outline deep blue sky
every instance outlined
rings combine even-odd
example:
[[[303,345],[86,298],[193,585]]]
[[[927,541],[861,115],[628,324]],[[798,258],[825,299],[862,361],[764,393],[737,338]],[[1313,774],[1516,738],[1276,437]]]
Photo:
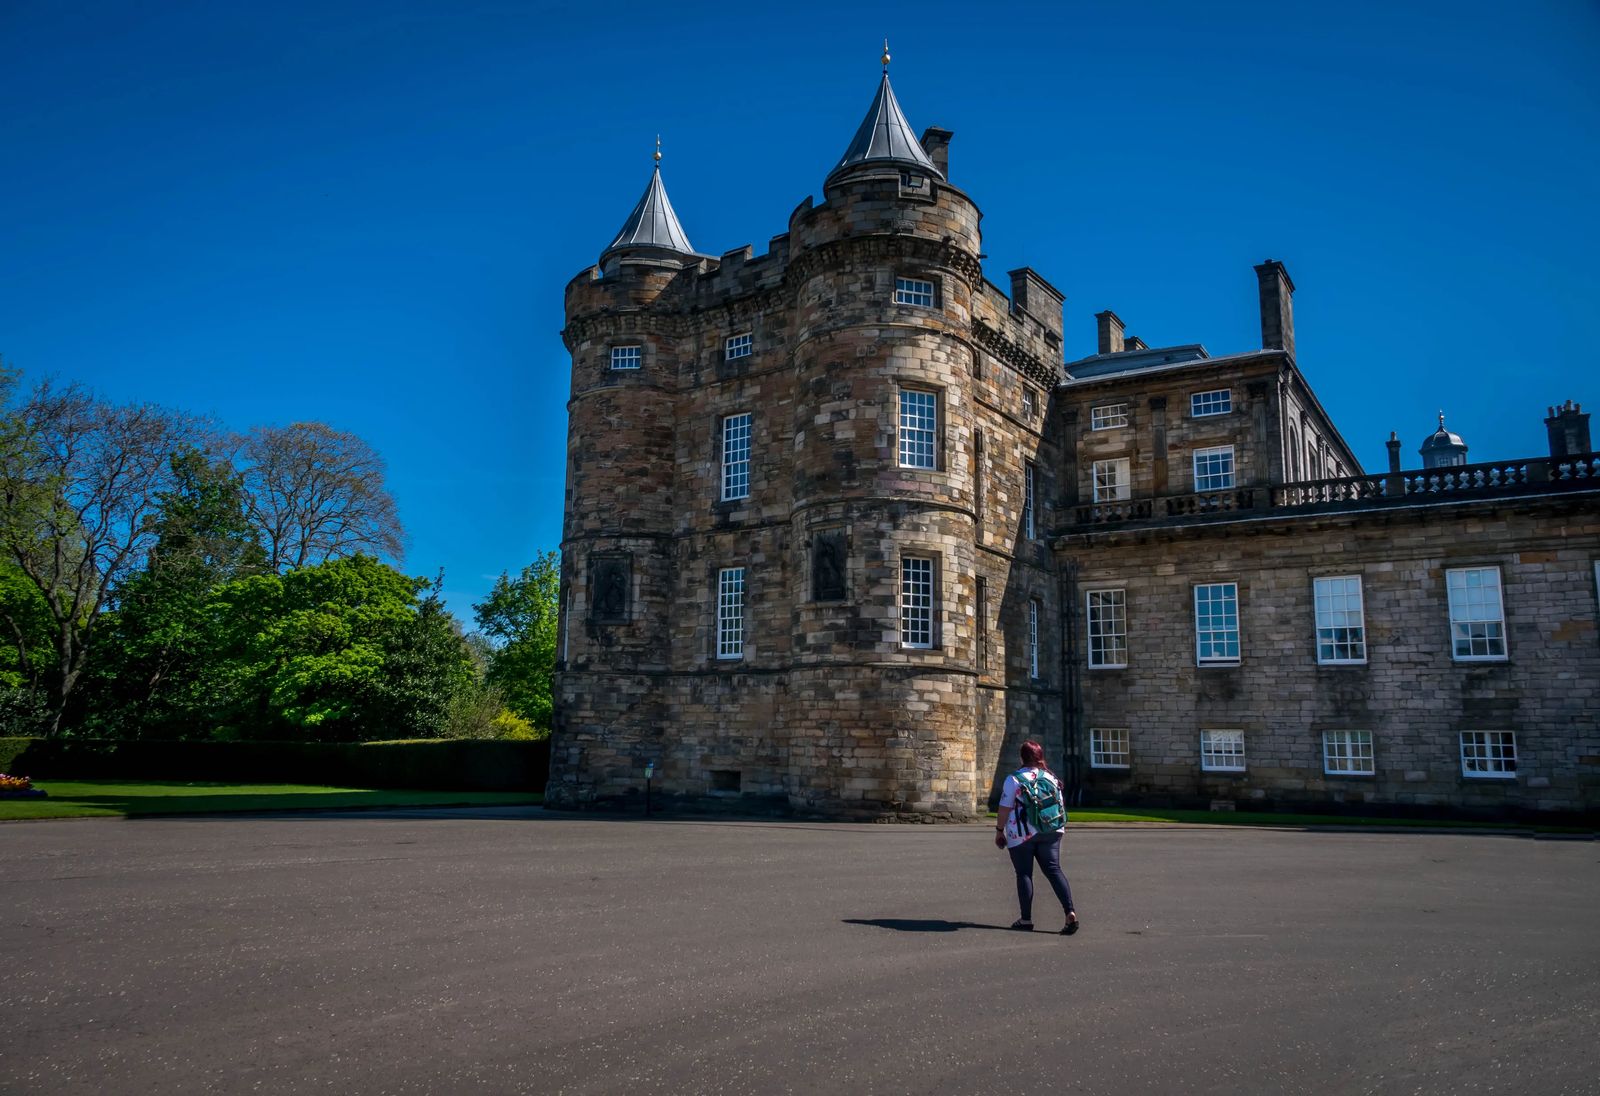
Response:
[[[1110,306],[1150,345],[1201,340],[1215,355],[1260,345],[1252,263],[1280,257],[1295,278],[1299,360],[1367,468],[1385,467],[1384,439],[1397,428],[1410,466],[1441,405],[1478,460],[1542,453],[1545,405],[1568,397],[1600,405],[1600,279],[1593,260],[1600,227],[1600,8],[1591,2],[1080,4],[654,4],[78,2],[0,0],[0,356],[29,373],[81,380],[118,400],[151,400],[210,414],[231,427],[317,418],[361,434],[383,451],[411,538],[405,568],[429,576],[443,566],[452,606],[465,616],[499,571],[518,568],[560,539],[568,362],[559,338],[564,282],[598,256],[646,185],[654,134],[663,133],[668,190],[694,244],[705,253],[767,243],[842,152],[875,91],[879,39],[892,38],[894,87],[913,125],[953,128],[952,178],[981,204],[990,279],[1029,263],[1067,293],[1068,357],[1093,353],[1093,312]]]

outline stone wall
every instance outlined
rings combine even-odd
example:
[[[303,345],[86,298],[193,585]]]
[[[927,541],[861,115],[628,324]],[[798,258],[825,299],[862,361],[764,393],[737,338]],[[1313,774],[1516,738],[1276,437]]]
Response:
[[[1075,574],[1078,635],[1084,634],[1085,592],[1116,587],[1126,590],[1128,668],[1090,669],[1081,640],[1067,654],[1080,666],[1082,747],[1091,800],[1105,802],[1379,805],[1574,812],[1600,810],[1600,652],[1595,563],[1600,557],[1600,510],[1592,493],[1299,517],[1276,514],[1237,522],[1064,536],[1056,545],[1061,559]],[[1502,581],[1508,656],[1503,662],[1454,661],[1444,573],[1457,567],[1497,567]],[[1365,602],[1366,664],[1318,665],[1312,583],[1314,577],[1360,576]],[[1194,584],[1237,582],[1242,650],[1237,666],[1196,665]],[[1517,767],[1512,779],[1464,776],[1460,732],[1498,730],[1516,733]],[[1377,770],[1368,777],[1324,774],[1321,733],[1340,730],[1371,731]],[[1244,773],[1201,772],[1198,746],[1202,729],[1243,729],[1247,766]],[[1128,729],[1133,753],[1129,769],[1090,769],[1087,755],[1090,728]]]

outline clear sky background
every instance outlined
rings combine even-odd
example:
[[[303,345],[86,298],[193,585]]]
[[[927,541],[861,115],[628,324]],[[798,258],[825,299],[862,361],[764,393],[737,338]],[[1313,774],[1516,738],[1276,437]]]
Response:
[[[149,400],[211,415],[231,428],[317,418],[364,436],[383,453],[410,537],[405,569],[444,576],[451,607],[465,616],[497,575],[560,543],[569,363],[559,337],[564,283],[596,259],[645,188],[655,133],[663,134],[667,188],[694,246],[713,255],[749,243],[760,253],[842,153],[876,90],[880,39],[890,36],[896,92],[913,126],[954,129],[951,175],[982,207],[989,278],[1031,264],[1067,294],[1067,357],[1094,352],[1094,311],[1112,307],[1150,345],[1202,341],[1214,355],[1260,345],[1253,263],[1279,257],[1295,278],[1298,361],[1367,469],[1386,468],[1385,438],[1398,429],[1410,468],[1440,406],[1478,461],[1543,453],[1545,407],[1568,397],[1600,408],[1600,231],[1600,6],[1590,1],[1463,2],[912,4],[359,3],[0,0],[0,355],[30,375],[79,380],[118,400]]]

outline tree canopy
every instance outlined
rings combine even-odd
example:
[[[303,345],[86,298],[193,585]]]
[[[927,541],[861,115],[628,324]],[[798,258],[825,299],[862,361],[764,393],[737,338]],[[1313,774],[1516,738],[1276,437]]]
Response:
[[[157,535],[151,516],[158,509],[161,496],[173,486],[171,454],[194,445],[201,425],[190,417],[148,404],[112,405],[76,385],[58,386],[46,381],[7,408],[0,447],[0,555],[37,589],[51,623],[53,657],[42,681],[49,707],[51,729],[58,729],[84,668],[94,633],[112,590],[141,566]],[[7,618],[13,634],[21,622]]]
[[[243,437],[226,437],[195,416],[147,404],[113,404],[76,385],[45,382],[24,390],[17,372],[0,368],[0,733],[82,733],[118,737],[232,737],[350,740],[436,736],[531,737],[549,726],[554,644],[555,556],[545,556],[514,579],[503,575],[479,614],[486,633],[466,635],[441,598],[439,580],[407,576],[381,557],[398,560],[405,538],[381,458],[363,439],[316,421],[255,428]]]
[[[546,551],[514,578],[503,572],[484,601],[474,605],[477,627],[491,642],[487,680],[504,691],[508,707],[546,733],[551,728],[553,712],[553,680],[557,653],[560,570],[559,554]]]

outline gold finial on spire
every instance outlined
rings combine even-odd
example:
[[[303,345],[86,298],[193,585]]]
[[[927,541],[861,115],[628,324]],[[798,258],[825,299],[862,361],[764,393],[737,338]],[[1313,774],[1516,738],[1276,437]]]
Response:
[[[885,38],[881,60],[886,75],[890,64],[891,58],[888,40],[889,39]]]
[[[656,137],[655,145],[654,160],[658,165],[662,158],[661,149],[661,140],[659,134]]]

